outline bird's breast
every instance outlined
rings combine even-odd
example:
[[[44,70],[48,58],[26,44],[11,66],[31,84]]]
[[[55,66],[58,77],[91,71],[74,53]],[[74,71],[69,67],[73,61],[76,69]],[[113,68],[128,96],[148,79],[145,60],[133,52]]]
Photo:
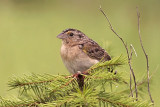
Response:
[[[79,51],[77,47],[76,46],[72,47],[67,46],[63,45],[61,47],[61,56],[63,60],[65,60],[69,61],[75,59],[75,57],[77,57]]]
[[[79,71],[84,71],[91,67],[93,65],[99,62],[98,60],[92,59],[85,53],[80,49],[78,45],[76,46],[71,47],[69,46],[70,47],[63,45],[62,44],[61,51],[61,55],[63,62],[66,67],[70,72],[71,73],[73,74]]]

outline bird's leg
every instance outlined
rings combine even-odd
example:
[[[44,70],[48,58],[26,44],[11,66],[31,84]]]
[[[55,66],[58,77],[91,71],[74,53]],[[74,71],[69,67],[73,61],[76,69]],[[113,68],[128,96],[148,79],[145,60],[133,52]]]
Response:
[[[78,72],[72,75],[72,78],[78,78],[78,76],[82,74],[79,70]]]
[[[85,74],[80,71],[76,72],[78,73],[72,75],[72,77],[77,79],[78,84],[81,91],[83,91],[84,81],[85,75],[84,77]]]

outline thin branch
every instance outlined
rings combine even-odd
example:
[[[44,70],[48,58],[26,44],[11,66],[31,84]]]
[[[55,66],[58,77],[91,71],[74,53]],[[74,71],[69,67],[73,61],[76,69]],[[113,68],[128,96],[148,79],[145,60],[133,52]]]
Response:
[[[133,97],[132,84],[132,75],[130,71],[130,86],[131,96]],[[132,50],[133,49],[131,45],[130,46],[130,52],[131,50],[130,54],[130,60],[132,60],[133,51]]]
[[[136,79],[134,73],[134,72],[131,65],[131,61],[128,48],[127,45],[128,44],[125,44],[124,40],[119,36],[113,28],[107,16],[102,9],[100,5],[100,10],[107,20],[109,24],[110,29],[111,29],[116,36],[121,40],[126,50],[128,58],[128,62],[130,70],[130,71],[132,74],[135,86],[136,94],[136,100],[138,100],[138,93],[137,88]]]
[[[138,24],[138,29],[140,42],[143,52],[146,58],[147,64],[147,74],[148,88],[148,92],[151,102],[154,103],[154,102],[151,95],[150,91],[150,87],[149,80],[150,79],[149,72],[149,64],[148,57],[147,53],[146,53],[142,43],[141,35],[140,30],[140,14],[137,6],[137,10]]]
[[[130,60],[132,60],[133,50],[132,52],[133,49],[131,44],[130,47]]]

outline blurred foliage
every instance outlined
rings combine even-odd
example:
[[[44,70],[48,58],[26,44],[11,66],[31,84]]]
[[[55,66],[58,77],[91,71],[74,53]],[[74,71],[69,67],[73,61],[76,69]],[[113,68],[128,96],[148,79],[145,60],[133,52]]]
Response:
[[[82,31],[91,38],[96,41],[102,46],[103,46],[102,42],[107,42],[110,51],[111,56],[115,56],[121,54],[121,53],[126,54],[125,50],[121,42],[110,30],[103,15],[99,11],[99,5],[101,4],[103,9],[107,13],[110,20],[112,24],[115,29],[124,39],[128,44],[132,43],[136,50],[138,57],[133,56],[133,68],[136,73],[137,78],[140,78],[146,71],[146,63],[144,55],[141,49],[138,36],[137,23],[136,6],[139,6],[139,10],[141,14],[141,31],[144,47],[149,56],[150,72],[152,73],[160,62],[159,60],[160,56],[159,54],[160,50],[159,46],[160,34],[159,27],[160,29],[160,14],[159,12],[160,8],[159,3],[160,5],[160,0],[130,0],[126,1],[120,0],[116,1],[110,0],[67,0],[0,0],[0,85],[0,95],[7,97],[11,92],[6,91],[8,90],[6,85],[8,80],[12,75],[16,75],[20,76],[24,74],[33,73],[65,74],[69,74],[68,73],[61,60],[59,53],[61,42],[56,37],[61,31],[67,28],[74,28],[78,29]],[[160,73],[158,71],[152,78],[151,90],[156,105],[160,104],[158,96],[160,87],[159,84]],[[128,66],[126,66],[126,71],[129,72]]]

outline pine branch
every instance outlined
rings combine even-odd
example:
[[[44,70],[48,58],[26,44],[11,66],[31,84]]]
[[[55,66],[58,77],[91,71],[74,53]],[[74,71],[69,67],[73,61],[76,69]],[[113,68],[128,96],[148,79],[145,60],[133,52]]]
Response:
[[[101,92],[97,93],[98,88],[96,91],[95,86],[96,85],[92,85],[92,83],[89,87],[85,87],[83,91],[79,90],[78,90],[75,92],[69,95],[56,100],[51,103],[48,104],[50,105],[59,107],[60,106],[81,106],[83,105],[84,107],[93,106],[97,107],[100,106],[99,103],[95,103],[99,100],[100,102],[104,102],[108,104],[112,104],[113,106],[120,107],[120,106],[123,107],[148,107],[152,105],[145,101],[134,101],[135,99],[120,95],[111,93],[106,93],[99,91]],[[47,107],[49,105],[47,104],[46,104]]]
[[[89,69],[86,71],[84,72],[88,72],[88,73],[96,71],[100,69],[105,69],[112,68],[112,69],[118,66],[120,66],[126,64],[126,57],[125,57],[122,55],[120,55],[120,56],[112,58],[111,60],[105,62],[101,62],[101,61],[98,63],[94,65]]]
[[[42,91],[45,87],[46,88],[51,85],[55,87],[55,88],[59,88],[63,86],[66,83],[72,79],[73,78],[65,78],[68,76],[58,75],[52,75],[46,74],[42,75],[36,74],[38,75],[33,74],[29,76],[20,77],[20,78],[15,77],[10,80],[8,84],[11,89],[20,88],[18,89],[22,90],[22,92],[33,89],[37,87],[42,89]]]
[[[43,75],[37,74],[33,74],[29,76],[24,75],[26,76],[22,77],[15,77],[11,78],[11,79],[8,84],[9,87],[11,87],[11,89],[27,86],[29,88],[31,88],[31,86],[38,85],[44,85],[51,84],[53,81],[54,83],[60,81],[58,82],[63,81],[63,82],[65,81],[67,82],[71,80],[72,79],[71,77],[73,76],[70,76],[70,79],[68,76],[64,75],[51,75],[47,74]],[[114,67],[118,66],[123,65],[126,63],[126,59],[123,55],[119,55],[121,56],[116,57],[115,56],[112,60],[104,62],[100,62],[93,66],[88,70],[87,71],[89,72],[96,71],[103,68],[106,69],[109,67],[113,68]]]
[[[126,78],[121,74],[123,73],[117,73],[116,75],[113,73],[107,71],[107,70],[103,70],[105,71],[102,71],[98,73],[97,72],[91,75],[89,75],[85,76],[85,84],[88,84],[86,85],[90,84],[95,85],[95,87],[103,85],[102,84],[103,82],[103,84],[107,83],[111,83],[124,84],[129,84],[126,82]]]
[[[34,74],[29,76],[19,77],[21,78],[15,77],[10,80],[9,85],[12,89],[18,88],[19,89],[19,93],[21,93],[21,99],[27,99],[23,101],[30,101],[27,103],[23,102],[19,103],[19,100],[14,102],[14,104],[12,103],[4,103],[7,104],[3,107],[17,107],[22,105],[23,106],[30,106],[47,107],[58,106],[56,107],[63,106],[82,106],[84,107],[93,106],[97,107],[102,105],[104,105],[100,103],[102,102],[106,104],[118,105],[122,104],[127,105],[132,104],[132,102],[125,102],[128,98],[128,96],[121,98],[123,97],[117,97],[118,100],[113,100],[117,98],[115,97],[117,96],[111,96],[108,98],[102,95],[108,91],[104,90],[110,87],[105,84],[109,83],[118,84],[124,85],[122,84],[128,84],[124,75],[123,76],[124,72],[120,72],[120,70],[115,76],[115,74],[108,71],[108,68],[114,68],[122,65],[126,63],[126,57],[125,57],[121,55],[117,57],[116,57],[109,61],[104,62],[100,62],[92,67],[88,70],[89,75],[84,75],[84,85],[83,90],[81,90],[78,83],[76,78],[74,76],[60,75],[50,75],[46,74],[42,75],[38,75]],[[33,101],[31,100],[27,100],[29,99],[33,99]],[[142,101],[139,102],[143,103]],[[12,102],[14,101],[9,101]],[[2,105],[1,103],[0,106]]]
[[[75,79],[73,77],[72,79],[72,75],[69,79],[68,76],[60,75],[55,76],[47,74],[43,75],[38,75],[32,74],[31,76],[19,77],[20,78],[15,77],[10,80],[8,84],[11,89],[18,88],[20,89],[22,93],[26,91],[31,89],[35,92],[36,92],[35,90],[39,89],[38,88],[42,88],[40,89],[42,90],[50,85],[50,86],[54,87],[53,91],[54,93],[57,89],[61,88],[59,89],[66,87],[64,86],[68,86],[69,83],[73,80]],[[103,62],[101,62],[96,65],[95,65],[88,70],[87,72],[90,72],[90,75],[94,74],[94,72],[98,73],[98,69],[100,72],[100,69],[108,69],[108,67],[113,67],[111,68],[125,64],[126,59],[125,58],[125,57],[121,55],[118,57],[116,57],[109,61]],[[35,89],[33,88],[37,88],[38,89]]]
[[[61,106],[65,106],[69,107],[72,106],[70,107],[75,106],[75,107],[77,106],[81,106],[83,105],[84,107],[93,106],[97,105],[97,101],[99,101],[95,99],[96,94],[95,94],[96,92],[93,86],[89,85],[91,86],[87,86],[83,88],[83,91],[80,90],[82,89],[80,89],[78,84],[76,81],[73,83],[74,89],[71,91],[72,92],[67,95],[59,97],[57,100],[52,101],[52,103],[49,103],[49,105],[55,106],[57,107]],[[46,106],[48,106],[48,104],[45,105]]]
[[[39,83],[37,77],[36,79],[38,83],[30,86],[29,84],[30,89],[28,90],[27,88],[27,91],[32,90],[36,91],[33,93],[38,93],[43,95],[40,95],[36,94],[35,97],[32,96],[33,101],[27,100],[25,101],[29,101],[27,103],[23,102],[16,101],[13,103],[4,103],[6,104],[5,106],[3,103],[4,107],[10,106],[8,107],[30,106],[36,106],[41,107],[64,106],[82,106],[84,107],[93,106],[97,107],[100,106],[100,102],[104,102],[108,104],[117,105],[122,105],[127,107],[129,105],[137,105],[141,103],[142,103],[142,106],[146,104],[142,102],[144,101],[139,101],[139,103],[138,104],[130,102],[129,101],[134,101],[130,99],[127,103],[128,97],[120,97],[112,95],[109,94],[111,93],[107,93],[111,96],[105,96],[104,91],[100,91],[99,88],[100,86],[101,88],[103,84],[101,83],[105,82],[107,83],[109,82],[124,83],[120,81],[122,81],[126,78],[122,76],[121,73],[119,73],[115,75],[112,73],[106,71],[108,70],[99,69],[98,71],[96,68],[97,72],[91,72],[91,75],[89,75],[85,76],[85,84],[83,90],[84,91],[81,91],[76,80],[74,80],[66,86],[62,88],[58,88],[62,85],[63,82],[63,86],[67,82],[66,79],[63,78],[66,76],[62,76],[62,77],[58,75],[56,81],[50,82],[46,84]],[[30,76],[25,76],[30,78],[25,78],[25,80],[27,80],[32,77]],[[28,86],[28,84],[26,84],[23,86],[20,85],[21,88],[25,86]],[[61,84],[59,86],[59,83],[57,81],[58,79]],[[39,87],[33,88],[33,86],[37,86],[38,85]],[[33,81],[31,78],[32,81],[28,81],[33,83]],[[108,86],[104,85],[105,88]],[[46,88],[42,88],[41,86],[45,87]],[[1,102],[0,106],[2,106],[2,103]],[[41,81],[44,79],[40,79]],[[45,75],[41,76],[44,77]],[[67,79],[69,80],[73,79],[71,78],[72,79]],[[52,91],[55,90],[56,88],[56,91]],[[31,99],[28,97],[27,97],[27,98]],[[9,101],[12,102],[14,101]]]
[[[10,81],[9,80],[9,85],[12,89],[16,88],[20,89],[19,90],[20,95],[25,95],[25,96],[29,94],[31,94],[28,97],[32,96],[34,99],[40,100],[39,101],[44,103],[50,100],[54,99],[58,96],[57,92],[61,93],[57,90],[62,90],[62,86],[64,86],[67,82],[71,80],[73,78],[66,78],[66,76],[64,76],[56,75],[58,76],[45,74],[43,75],[36,75],[34,74],[30,76],[27,76],[19,78],[15,77]],[[54,97],[52,93],[51,95],[51,92],[54,92],[57,91],[56,95]],[[63,93],[59,94],[60,95],[64,93],[62,92]],[[66,88],[68,88],[67,86]]]
[[[64,99],[65,96],[71,96],[71,92],[73,95],[73,92],[76,93],[79,88],[77,84],[76,86],[77,81],[73,78],[68,78],[68,76],[61,76],[59,75],[55,76],[46,74],[44,75],[40,75],[32,74],[31,76],[27,76],[18,78],[16,77],[12,78],[10,82],[9,81],[9,85],[12,89],[17,88],[19,88],[22,95],[27,95],[30,93],[34,93],[34,95],[32,94],[28,95],[31,96],[38,101],[40,101],[42,104],[49,103],[49,101],[60,101],[60,97],[62,99]],[[88,88],[89,84],[93,84],[94,81],[96,85],[97,84],[98,84],[103,81],[104,79],[106,83],[107,82],[111,81],[118,82],[122,81],[122,76],[121,78],[120,74],[115,75],[112,73],[108,72],[108,70],[104,70],[111,66],[114,67],[121,65],[122,65],[125,63],[125,59],[121,54],[121,56],[113,58],[111,61],[103,62],[101,62],[95,66],[93,67],[95,68],[90,69],[90,75],[86,75],[85,79],[87,85],[84,86]],[[101,70],[103,70],[104,71],[100,73]],[[81,92],[80,90],[79,92]],[[123,79],[124,81],[124,78]],[[99,83],[98,82],[99,80]]]
[[[5,99],[1,97],[0,100],[0,107],[32,107],[30,106],[34,107],[32,106],[36,107],[37,107],[37,106],[40,102],[32,100],[24,100],[18,99],[17,101]]]
[[[41,85],[44,85],[49,84],[54,81],[55,81],[60,78],[60,77],[65,79],[65,77],[63,76],[55,76],[47,74],[43,75],[37,74],[33,74],[30,76],[26,76],[26,75],[23,77],[15,77],[11,78],[11,79],[8,84],[8,86],[12,88],[12,89],[25,86],[31,87],[29,86],[39,85],[37,84]]]
[[[101,93],[98,98],[100,101],[112,104],[113,106],[120,107],[148,107],[152,105],[150,104],[146,101],[134,101],[135,99],[131,97],[130,99],[130,97],[126,98],[126,96],[124,96],[112,93]]]

